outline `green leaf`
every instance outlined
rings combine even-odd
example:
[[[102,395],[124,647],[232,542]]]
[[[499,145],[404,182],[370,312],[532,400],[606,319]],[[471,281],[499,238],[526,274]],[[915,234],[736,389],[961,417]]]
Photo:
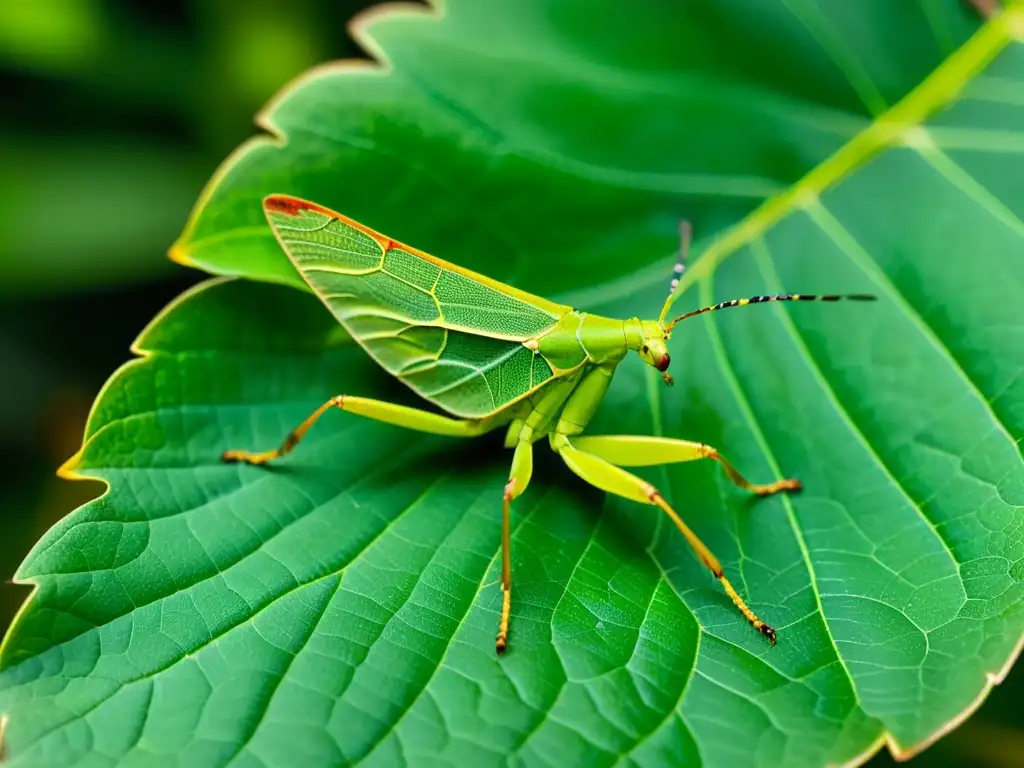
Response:
[[[214,272],[294,285],[296,278],[262,222],[258,198],[273,191],[311,197],[404,241],[547,296],[612,316],[654,315],[666,289],[675,218],[692,211],[706,240],[770,192],[782,191],[711,242],[691,268],[678,307],[775,290],[877,292],[879,304],[745,309],[686,322],[673,335],[673,390],[634,357],[625,361],[591,432],[666,434],[712,443],[755,480],[800,476],[803,495],[751,501],[703,462],[646,472],[723,562],[726,573],[780,636],[774,649],[752,631],[674,530],[651,508],[603,496],[539,450],[533,483],[514,508],[512,649],[495,657],[500,498],[510,459],[497,434],[472,443],[426,437],[332,412],[286,460],[267,470],[218,462],[225,447],[271,447],[314,407],[338,392],[417,402],[354,346],[314,297],[283,285],[218,279],[175,302],[140,337],[138,352],[100,395],[72,471],[108,481],[108,495],[70,515],[43,538],[17,574],[38,588],[3,644],[0,701],[12,764],[439,764],[825,765],[862,760],[886,741],[901,755],[921,749],[969,713],[1014,659],[1024,633],[1024,371],[1020,357],[1024,159],[1018,133],[1024,111],[1024,6],[993,19],[926,78],[965,23],[959,3],[813,5],[709,5],[671,23],[661,7],[518,5],[449,2],[444,20],[399,10],[378,17],[372,33],[395,69],[324,69],[297,85],[269,114],[288,142],[258,139],[239,152],[210,187],[175,253]]]
[[[351,62],[313,71],[276,99],[258,119],[275,137],[260,136],[244,145],[222,169],[172,253],[177,259],[221,274],[238,274],[305,287],[274,242],[256,200],[274,190],[297,193],[422,249],[538,292],[563,292],[625,276],[664,279],[666,258],[677,248],[677,219],[688,216],[702,238],[742,217],[766,198],[783,190],[869,125],[869,115],[904,96],[971,32],[977,23],[958,0],[893,5],[887,0],[830,10],[828,17],[808,2],[760,3],[755,14],[743,3],[574,3],[459,0],[445,3],[443,20],[411,7],[369,15],[352,32],[389,64],[386,69]],[[559,269],[553,271],[543,254],[557,254]]]

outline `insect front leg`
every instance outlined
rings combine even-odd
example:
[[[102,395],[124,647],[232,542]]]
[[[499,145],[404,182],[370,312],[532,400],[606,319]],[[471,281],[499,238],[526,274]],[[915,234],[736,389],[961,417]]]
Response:
[[[776,631],[761,620],[747,605],[725,576],[721,563],[710,550],[679,516],[654,486],[624,470],[603,457],[573,446],[583,443],[584,438],[571,438],[564,434],[554,433],[550,438],[552,447],[562,458],[570,469],[587,482],[600,489],[642,503],[658,506],[672,521],[687,541],[700,561],[710,570],[738,609],[751,625],[765,636],[773,645],[776,641]],[[628,453],[630,449],[628,444],[618,445]],[[642,443],[637,445],[637,450],[644,451]]]
[[[502,609],[495,649],[499,655],[503,655],[507,649],[511,604],[511,555],[510,551],[511,527],[510,520],[511,502],[524,492],[532,475],[532,444],[528,430],[521,434],[514,453],[509,479],[504,488],[502,524],[501,583],[503,594]]]
[[[601,457],[610,463],[620,467],[651,466],[705,459],[715,460],[721,465],[728,478],[737,486],[763,497],[784,491],[800,491],[803,483],[796,479],[783,479],[764,484],[751,483],[726,459],[714,448],[706,444],[676,439],[647,436],[614,435],[608,436],[586,436],[575,437],[572,444],[578,449]]]
[[[285,455],[294,449],[320,417],[333,408],[342,410],[381,422],[422,432],[453,437],[475,437],[487,432],[493,425],[493,419],[465,420],[454,419],[418,409],[377,400],[345,395],[337,395],[324,403],[299,425],[289,433],[278,448],[262,452],[253,452],[242,450],[228,450],[221,455],[224,462],[243,462],[255,465],[262,465]]]

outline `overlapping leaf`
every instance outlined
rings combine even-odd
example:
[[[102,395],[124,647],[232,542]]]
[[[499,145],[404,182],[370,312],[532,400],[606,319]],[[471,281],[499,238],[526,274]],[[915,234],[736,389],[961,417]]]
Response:
[[[146,357],[120,371],[97,403],[76,469],[111,483],[106,497],[71,515],[43,539],[19,572],[39,589],[4,644],[0,699],[13,765],[171,761],[183,765],[602,763],[818,765],[859,760],[887,736],[904,751],[926,743],[968,710],[1014,655],[1024,628],[1024,472],[1018,438],[1024,431],[1021,290],[1024,87],[1024,10],[994,19],[911,94],[906,94],[964,35],[958,4],[851,6],[707,4],[666,20],[661,3],[617,19],[614,5],[451,3],[443,20],[395,10],[372,27],[395,71],[323,71],[293,89],[268,116],[287,143],[258,140],[240,153],[212,187],[176,252],[211,271],[293,284],[296,279],[259,216],[259,196],[276,190],[314,199],[442,256],[606,315],[654,315],[661,300],[676,216],[691,212],[705,235],[727,224],[855,137],[812,174],[715,241],[693,268],[686,305],[775,289],[875,291],[879,305],[746,310],[687,322],[673,339],[674,390],[628,360],[592,430],[680,435],[716,444],[754,478],[798,474],[807,486],[801,497],[750,502],[707,466],[647,472],[723,560],[730,576],[780,633],[774,650],[753,633],[674,533],[650,509],[603,497],[545,459],[515,512],[513,650],[502,660],[493,655],[500,492],[510,459],[493,437],[474,444],[428,438],[333,413],[286,462],[270,470],[219,464],[224,447],[272,445],[316,404],[339,391],[413,402],[344,337],[313,297],[288,287],[229,280],[208,284],[161,315],[138,342]]]

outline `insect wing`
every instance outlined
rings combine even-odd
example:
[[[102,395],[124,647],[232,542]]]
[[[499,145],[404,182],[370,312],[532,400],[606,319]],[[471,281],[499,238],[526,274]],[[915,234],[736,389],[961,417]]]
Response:
[[[263,203],[269,221],[286,254],[312,290],[376,361],[422,396],[454,414],[468,418],[489,415],[529,393],[554,375],[546,361],[522,345],[544,331],[572,309],[531,295],[403,245],[326,208],[288,196],[270,196]]]

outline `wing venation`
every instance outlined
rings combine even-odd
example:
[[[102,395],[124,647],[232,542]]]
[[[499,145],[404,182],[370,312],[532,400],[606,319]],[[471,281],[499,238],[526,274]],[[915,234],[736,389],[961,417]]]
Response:
[[[264,204],[271,227],[296,269],[340,322],[379,364],[428,400],[456,415],[468,418],[484,417],[525,396],[555,374],[544,358],[522,344],[549,328],[571,308],[535,297],[393,241],[353,221],[317,205],[285,196],[270,196]]]

